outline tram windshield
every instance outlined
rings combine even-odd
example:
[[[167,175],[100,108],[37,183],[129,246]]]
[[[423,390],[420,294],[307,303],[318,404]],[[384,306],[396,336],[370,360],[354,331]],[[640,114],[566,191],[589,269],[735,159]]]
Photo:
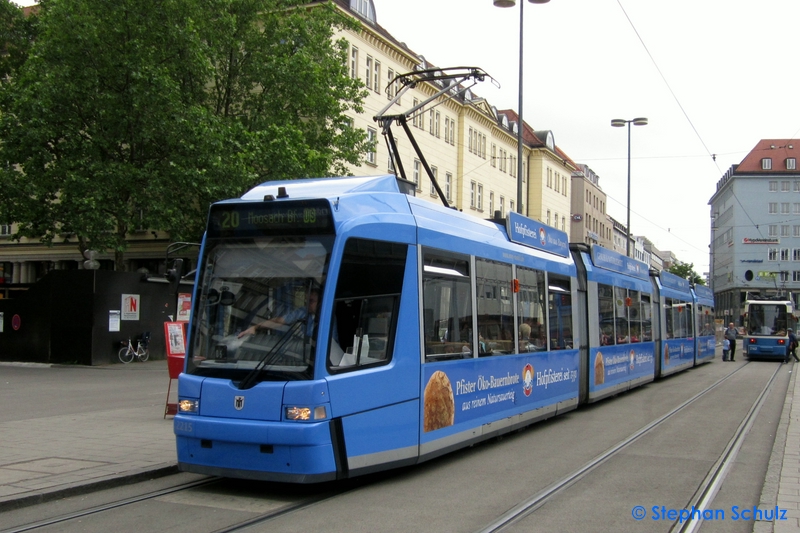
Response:
[[[776,336],[783,337],[787,336],[787,328],[791,327],[790,320],[791,315],[787,309],[786,303],[773,303],[750,303],[747,307],[747,330],[748,334],[753,335]]]
[[[309,379],[313,376],[314,358],[321,291],[334,237],[299,236],[295,237],[273,236],[248,239],[208,239],[202,262],[196,314],[193,321],[192,344],[187,372],[194,374],[254,382]]]

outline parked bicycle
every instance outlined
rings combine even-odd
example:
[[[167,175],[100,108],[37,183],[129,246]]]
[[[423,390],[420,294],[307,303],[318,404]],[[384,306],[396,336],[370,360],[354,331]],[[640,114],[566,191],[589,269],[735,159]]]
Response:
[[[149,350],[148,345],[150,336],[150,332],[145,332],[138,341],[135,349],[130,338],[126,341],[122,341],[123,348],[120,349],[119,354],[119,358],[122,363],[127,364],[131,362],[135,358],[142,362],[148,361],[149,355]]]

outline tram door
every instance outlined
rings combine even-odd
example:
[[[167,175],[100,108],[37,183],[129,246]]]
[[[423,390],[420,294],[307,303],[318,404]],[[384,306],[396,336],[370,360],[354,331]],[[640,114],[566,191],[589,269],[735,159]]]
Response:
[[[418,338],[409,338],[403,324],[413,323],[412,331],[418,331],[419,322],[415,296],[416,253],[406,244],[356,238],[351,238],[346,242],[334,296],[332,327],[327,365],[330,376],[328,380],[333,414],[340,422],[349,471],[366,468],[386,461],[386,451],[402,450],[393,457],[400,459],[402,454],[416,457],[418,448],[419,373]],[[405,298],[404,292],[413,295]]]

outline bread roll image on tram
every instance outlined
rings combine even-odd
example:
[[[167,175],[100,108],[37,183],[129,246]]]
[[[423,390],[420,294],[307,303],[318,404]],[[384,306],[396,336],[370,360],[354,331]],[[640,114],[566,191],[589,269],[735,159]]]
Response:
[[[431,376],[425,388],[424,395],[424,411],[423,422],[424,432],[428,432],[450,426],[454,424],[455,407],[454,396],[451,384],[449,379],[445,373],[437,370]]]
[[[594,385],[604,385],[604,378],[605,374],[604,363],[603,357],[601,352],[598,352],[595,359],[594,366],[595,375],[594,378]]]

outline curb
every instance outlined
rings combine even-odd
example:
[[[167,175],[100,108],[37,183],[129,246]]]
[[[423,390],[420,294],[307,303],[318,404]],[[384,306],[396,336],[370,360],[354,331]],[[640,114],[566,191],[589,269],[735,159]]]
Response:
[[[0,513],[78,495],[86,494],[98,491],[176,474],[179,472],[177,463],[165,463],[154,467],[137,470],[121,475],[112,475],[87,483],[76,483],[53,489],[37,491],[21,495],[12,496],[7,498],[0,498]]]
[[[777,504],[780,482],[785,450],[793,402],[793,397],[799,366],[792,365],[790,368],[792,373],[788,386],[770,458],[758,506],[759,510],[772,510]],[[774,521],[754,521],[752,533],[774,533]]]

